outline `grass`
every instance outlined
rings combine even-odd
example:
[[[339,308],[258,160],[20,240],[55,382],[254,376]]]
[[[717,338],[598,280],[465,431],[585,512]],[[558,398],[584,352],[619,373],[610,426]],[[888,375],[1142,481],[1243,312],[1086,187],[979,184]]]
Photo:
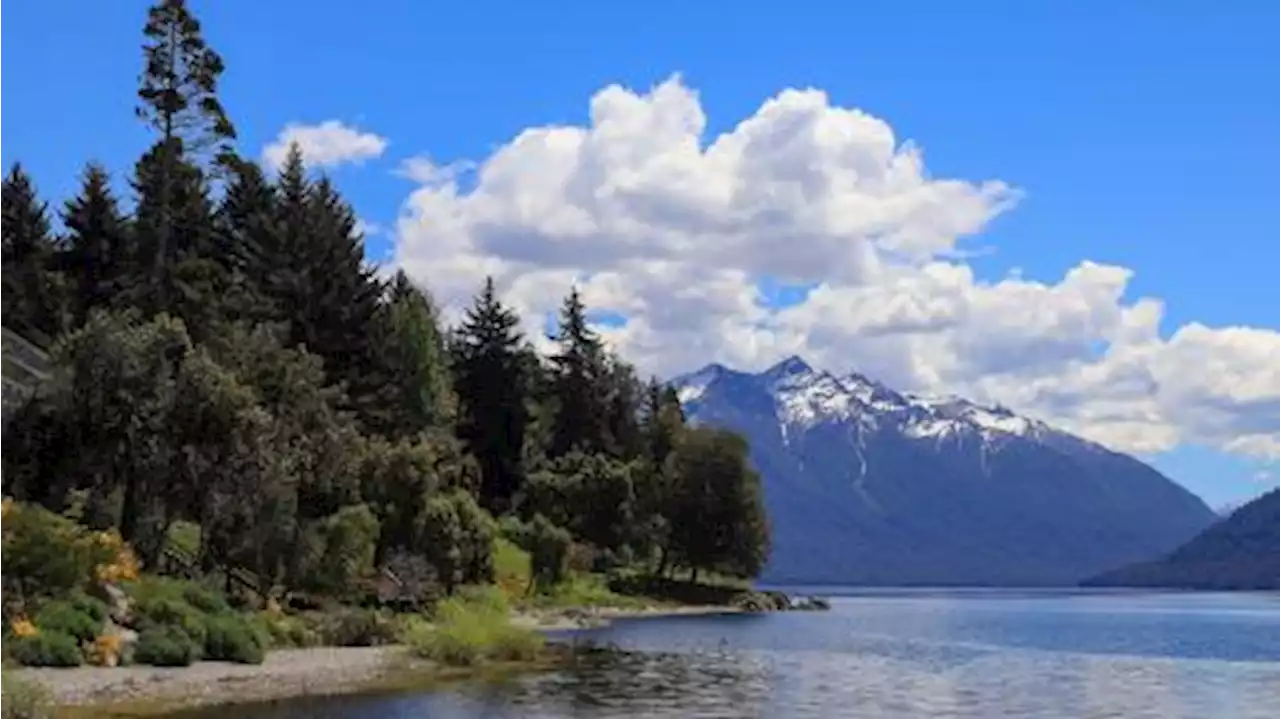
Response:
[[[591,608],[641,609],[656,604],[652,598],[619,593],[610,588],[607,578],[601,575],[577,573],[545,591],[532,595],[523,603],[537,609]]]
[[[491,661],[505,662],[534,661],[544,649],[545,639],[539,632],[512,624],[505,594],[494,586],[464,590],[456,597],[444,600],[437,606],[433,622],[418,618],[406,620],[401,633],[401,640],[417,656],[451,666],[472,666]]]
[[[50,694],[46,688],[36,683],[18,678],[11,673],[2,675],[2,692],[3,696],[1,716],[5,719],[42,719],[53,716],[54,703]]]

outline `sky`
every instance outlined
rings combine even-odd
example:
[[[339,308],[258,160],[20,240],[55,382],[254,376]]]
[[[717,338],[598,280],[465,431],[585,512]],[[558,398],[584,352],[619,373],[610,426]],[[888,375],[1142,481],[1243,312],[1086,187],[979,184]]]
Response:
[[[953,393],[1002,404],[1144,458],[1215,506],[1247,499],[1280,482],[1280,126],[1280,4],[1249,0],[1016,0],[741,3],[467,3],[195,0],[207,39],[228,63],[220,93],[239,130],[240,151],[271,166],[295,140],[313,168],[332,175],[361,218],[371,260],[405,270],[455,313],[489,274],[536,335],[571,284],[580,287],[609,341],[644,371],[670,376],[716,361],[750,371],[796,353],[831,371],[858,370],[904,390]],[[47,200],[59,203],[73,192],[85,160],[104,162],[121,186],[150,137],[132,114],[146,1],[43,0],[7,3],[0,21],[3,163],[24,162]]]

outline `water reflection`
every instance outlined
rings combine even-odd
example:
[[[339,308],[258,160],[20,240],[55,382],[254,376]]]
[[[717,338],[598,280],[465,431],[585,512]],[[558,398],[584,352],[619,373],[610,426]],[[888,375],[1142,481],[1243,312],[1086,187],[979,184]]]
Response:
[[[1280,612],[1240,613],[1212,614],[1199,599],[1191,611],[1173,616],[1165,605],[1138,612],[1133,604],[1116,605],[1116,612],[1104,615],[1091,605],[1072,615],[1060,604],[995,606],[985,599],[915,605],[901,599],[841,600],[830,613],[777,615],[747,619],[703,617],[623,623],[588,635],[624,647],[627,651],[586,653],[571,669],[489,685],[470,685],[428,694],[329,699],[206,712],[191,716],[257,719],[396,719],[400,717],[528,719],[702,718],[718,717],[903,719],[907,718],[972,719],[1015,717],[1022,719],[1275,719],[1280,707]],[[1138,653],[1119,649],[1150,648]]]

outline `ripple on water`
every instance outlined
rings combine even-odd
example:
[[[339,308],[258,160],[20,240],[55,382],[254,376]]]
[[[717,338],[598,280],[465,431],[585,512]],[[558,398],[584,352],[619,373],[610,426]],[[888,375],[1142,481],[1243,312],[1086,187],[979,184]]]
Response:
[[[222,710],[209,716],[255,719],[398,719],[402,717],[516,719],[726,718],[989,719],[1275,719],[1280,713],[1280,607],[1269,598],[1214,597],[1008,598],[897,597],[839,601],[829,613],[625,622],[587,635],[634,651],[587,654],[574,668],[495,685],[467,686],[431,694],[349,698]]]

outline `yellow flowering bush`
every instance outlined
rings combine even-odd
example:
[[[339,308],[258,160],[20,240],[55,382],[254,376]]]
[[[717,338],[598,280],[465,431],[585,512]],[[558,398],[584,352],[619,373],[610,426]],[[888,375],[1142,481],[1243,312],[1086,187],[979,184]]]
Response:
[[[121,636],[117,634],[98,635],[89,646],[87,653],[90,663],[100,666],[114,666],[118,664],[123,641]]]
[[[87,590],[94,584],[122,582],[137,579],[141,566],[132,549],[115,531],[94,532],[70,519],[38,506],[5,500],[3,531],[3,588],[7,605],[20,606],[46,598],[60,598],[77,591]]]
[[[105,559],[94,567],[94,575],[98,582],[109,583],[136,580],[140,572],[140,565],[132,549],[115,530],[98,532],[92,535],[92,540]]]
[[[21,638],[33,637],[39,633],[39,631],[35,624],[25,617],[17,617],[11,623],[11,629],[14,636]]]

